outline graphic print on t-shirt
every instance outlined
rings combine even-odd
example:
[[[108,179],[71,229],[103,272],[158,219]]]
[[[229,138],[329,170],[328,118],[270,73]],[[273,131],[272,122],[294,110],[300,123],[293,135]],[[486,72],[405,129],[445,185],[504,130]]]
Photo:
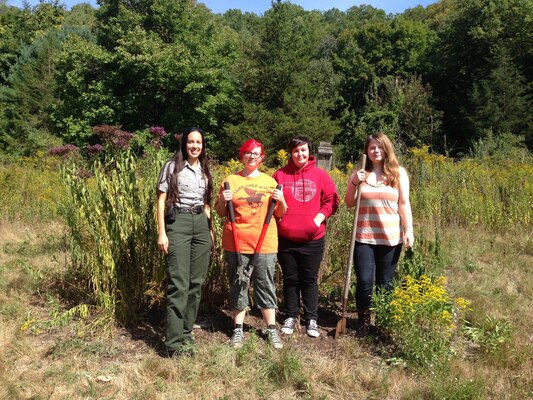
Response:
[[[307,179],[301,179],[295,182],[287,182],[283,183],[283,188],[289,188],[292,194],[297,201],[302,202],[308,202],[312,200],[315,196],[317,192],[317,188],[315,183],[311,180]]]
[[[262,206],[263,204],[262,197],[266,194],[263,192],[257,191],[254,189],[246,187],[244,187],[244,190],[248,196],[246,197],[239,197],[239,200],[245,200],[252,209],[252,214],[253,214],[257,213],[255,209]]]
[[[250,215],[257,215],[257,209],[262,207],[265,200],[263,200],[264,197],[269,195],[270,193],[267,187],[253,183],[246,182],[244,185],[237,186],[234,190],[237,202],[241,204],[243,203],[250,208]],[[244,210],[240,211],[243,212]]]

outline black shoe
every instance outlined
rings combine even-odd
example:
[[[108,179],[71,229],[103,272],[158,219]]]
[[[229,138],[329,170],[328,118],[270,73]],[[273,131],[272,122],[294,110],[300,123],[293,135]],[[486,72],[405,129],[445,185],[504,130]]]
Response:
[[[179,357],[179,349],[174,350],[165,348],[160,351],[159,350],[159,355],[164,358],[170,358]]]
[[[362,328],[367,328],[370,326],[371,322],[371,314],[369,309],[358,310],[358,314],[359,326]]]
[[[191,357],[195,355],[198,351],[198,349],[195,340],[191,338],[191,339],[187,340],[187,338],[178,349],[164,349],[160,354],[162,357],[167,358],[181,357],[183,356],[187,357]]]

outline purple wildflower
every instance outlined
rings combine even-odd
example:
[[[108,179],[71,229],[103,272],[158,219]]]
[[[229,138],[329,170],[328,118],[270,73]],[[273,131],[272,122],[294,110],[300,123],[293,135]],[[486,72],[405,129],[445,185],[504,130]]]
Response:
[[[150,144],[154,149],[159,150],[162,148],[162,144],[160,139],[152,139],[150,142]]]
[[[156,140],[159,139],[159,140],[164,139],[167,135],[167,133],[163,127],[157,126],[153,126],[149,128],[149,132]]]
[[[107,143],[114,135],[115,131],[120,130],[120,126],[110,125],[98,125],[94,127],[93,128],[93,134],[100,137],[102,140],[102,142]]]
[[[92,172],[85,168],[81,167],[82,168],[79,168],[76,174],[76,176],[80,179],[88,179],[94,176],[94,175]]]
[[[111,143],[115,147],[119,149],[125,150],[129,147],[129,143],[132,138],[133,138],[134,134],[131,132],[119,130],[115,131],[115,136]]]
[[[90,144],[86,145],[85,149],[87,152],[88,153],[92,155],[96,155],[100,153],[104,150],[104,148],[101,144],[89,145]]]
[[[61,146],[53,147],[49,149],[49,154],[53,156],[66,157],[72,156],[78,153],[78,147],[72,144],[67,144],[63,146]]]
[[[121,130],[120,126],[106,125],[101,125],[93,127],[93,133],[101,138],[102,142],[107,145],[119,149],[124,150],[128,148],[131,140],[134,135],[133,133]]]

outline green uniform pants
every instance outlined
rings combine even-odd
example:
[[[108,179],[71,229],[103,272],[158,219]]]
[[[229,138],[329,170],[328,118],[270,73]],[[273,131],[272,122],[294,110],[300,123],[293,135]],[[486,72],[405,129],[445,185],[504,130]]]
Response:
[[[191,339],[191,334],[197,315],[201,298],[202,285],[206,276],[210,257],[211,241],[208,225],[207,217],[205,213],[195,215],[177,213],[175,222],[166,225],[166,230],[169,241],[169,246],[167,258],[167,271],[168,279],[166,317],[166,334],[165,345],[169,351],[177,351],[187,341]]]

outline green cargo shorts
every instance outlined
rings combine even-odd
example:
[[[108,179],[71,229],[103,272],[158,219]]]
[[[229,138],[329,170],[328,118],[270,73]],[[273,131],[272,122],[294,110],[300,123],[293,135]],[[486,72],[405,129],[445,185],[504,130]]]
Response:
[[[230,287],[229,305],[232,310],[240,311],[246,309],[249,305],[249,297],[248,293],[251,282],[253,285],[253,302],[261,309],[277,309],[277,303],[275,281],[275,267],[277,260],[277,253],[259,254],[257,265],[255,266],[250,279],[247,283],[242,283],[239,279],[239,273],[237,263],[237,257],[235,252],[225,251],[225,257],[228,267],[228,275]],[[252,256],[251,254],[242,254],[243,265],[247,265]]]

